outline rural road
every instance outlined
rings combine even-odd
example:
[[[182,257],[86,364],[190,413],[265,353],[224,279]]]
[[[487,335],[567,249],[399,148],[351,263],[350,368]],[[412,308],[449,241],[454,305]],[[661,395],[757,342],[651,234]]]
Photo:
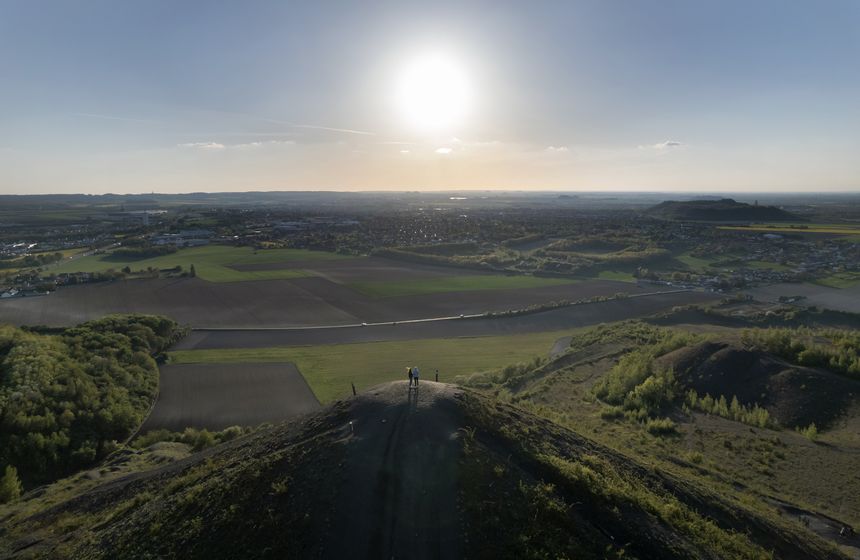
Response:
[[[499,316],[493,316],[486,313],[471,313],[465,314],[387,321],[323,325],[298,326],[280,327],[276,326],[268,327],[194,327],[193,330],[218,332],[219,331],[304,331],[353,328],[358,327],[367,327],[427,323],[465,319],[495,318]],[[696,290],[686,289],[659,291],[644,293],[631,294],[623,298],[616,299],[627,300],[638,298],[687,293],[692,293]],[[585,301],[563,306],[557,309],[602,303],[613,300],[599,301]],[[555,310],[551,308],[545,311]],[[528,314],[540,313],[540,311]]]
[[[652,294],[646,296],[575,305],[526,315],[470,318],[448,318],[325,327],[210,329],[195,329],[175,346],[174,350],[226,348],[262,348],[266,347],[387,341],[531,333],[574,328],[650,315],[680,305],[713,301],[721,297],[715,293],[683,291]]]
[[[350,413],[355,431],[347,446],[343,485],[339,493],[343,498],[334,517],[328,547],[323,556],[327,558],[409,558],[416,559],[457,558],[462,556],[462,523],[457,506],[459,461],[462,447],[458,435],[462,420],[456,401],[457,390],[450,385],[423,381],[418,389],[409,392],[406,381],[390,383],[373,388],[353,400]]]

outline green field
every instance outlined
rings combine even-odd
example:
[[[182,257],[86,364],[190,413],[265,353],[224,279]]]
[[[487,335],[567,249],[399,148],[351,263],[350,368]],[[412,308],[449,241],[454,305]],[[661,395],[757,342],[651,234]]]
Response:
[[[815,280],[814,283],[827,287],[843,289],[844,288],[849,288],[860,285],[860,273],[854,272],[842,272],[840,273],[836,273],[826,277],[820,278]]]
[[[624,271],[612,270],[601,270],[596,277],[603,280],[609,280],[625,282],[635,282],[636,280],[632,273]]]
[[[171,363],[288,362],[293,362],[300,370],[319,400],[324,403],[348,395],[351,391],[350,383],[354,382],[359,391],[386,381],[405,379],[405,367],[414,365],[419,367],[425,379],[432,379],[436,368],[440,373],[440,381],[450,382],[456,376],[503,367],[510,364],[546,356],[555,340],[571,333],[568,331],[501,336],[437,339],[309,346],[175,351],[170,354]]]
[[[777,272],[782,272],[790,270],[790,267],[777,263],[766,261],[747,261],[742,265],[747,268],[761,270],[769,270]]]
[[[777,225],[761,224],[753,224],[748,226],[717,226],[717,229],[743,231],[771,232],[772,233],[820,233],[850,235],[856,235],[860,234],[860,227],[837,224],[781,224]]]
[[[54,273],[71,272],[101,272],[111,269],[118,270],[128,266],[134,271],[149,268],[165,269],[181,266],[187,271],[193,263],[198,277],[211,282],[231,282],[293,278],[309,276],[308,272],[297,269],[290,269],[255,271],[239,271],[229,267],[233,265],[263,264],[295,261],[344,259],[349,257],[333,253],[292,249],[278,249],[256,250],[249,247],[240,247],[217,245],[183,249],[168,255],[138,260],[114,257],[109,254],[89,256],[67,261],[51,269]]]
[[[519,276],[489,275],[464,275],[429,278],[420,280],[386,281],[363,282],[350,284],[350,287],[368,296],[379,298],[429,294],[462,291],[535,288],[576,283],[580,280],[559,278],[547,278],[523,275]]]
[[[682,263],[688,268],[693,271],[699,272],[703,272],[715,262],[713,259],[709,259],[693,256],[688,252],[676,256],[675,258]]]

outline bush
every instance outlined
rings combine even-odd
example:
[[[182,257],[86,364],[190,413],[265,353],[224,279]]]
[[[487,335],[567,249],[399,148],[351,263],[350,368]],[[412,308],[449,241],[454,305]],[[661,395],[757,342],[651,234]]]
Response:
[[[676,425],[670,418],[664,418],[660,419],[650,419],[646,422],[645,427],[648,432],[654,435],[663,435],[676,433]]]
[[[187,444],[196,452],[234,439],[252,431],[252,428],[243,428],[239,426],[231,426],[219,432],[211,432],[205,429],[186,428],[183,432],[173,432],[163,429],[150,431],[136,438],[131,444],[135,448],[142,449],[159,442],[175,442]]]
[[[611,406],[603,409],[600,414],[601,418],[605,420],[614,420],[620,418],[624,416],[624,411],[622,407],[618,406]]]
[[[22,485],[18,477],[16,468],[8,464],[5,469],[4,476],[0,480],[0,504],[10,502],[19,498],[22,492]]]
[[[757,404],[750,406],[742,405],[734,395],[729,405],[724,395],[715,399],[708,394],[700,398],[694,389],[690,389],[687,393],[685,399],[685,405],[691,409],[699,410],[708,414],[712,414],[760,428],[777,428],[776,423],[771,419],[768,411]]]
[[[818,436],[818,430],[814,422],[805,428],[798,430],[802,435],[811,441],[817,440]]]

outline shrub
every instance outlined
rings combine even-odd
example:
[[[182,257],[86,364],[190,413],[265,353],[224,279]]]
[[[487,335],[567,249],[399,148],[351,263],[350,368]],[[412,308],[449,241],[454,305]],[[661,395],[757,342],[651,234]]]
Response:
[[[624,416],[624,411],[622,407],[618,406],[612,406],[603,408],[600,414],[601,418],[605,420],[614,420],[620,418]]]
[[[815,441],[818,437],[818,430],[814,422],[805,428],[798,430],[802,435],[811,441]]]
[[[670,418],[664,418],[660,419],[650,419],[646,422],[645,427],[648,432],[654,435],[663,435],[676,433],[676,425]]]
[[[22,492],[22,485],[18,477],[16,468],[8,464],[5,469],[4,476],[0,480],[0,503],[7,503],[19,498]]]

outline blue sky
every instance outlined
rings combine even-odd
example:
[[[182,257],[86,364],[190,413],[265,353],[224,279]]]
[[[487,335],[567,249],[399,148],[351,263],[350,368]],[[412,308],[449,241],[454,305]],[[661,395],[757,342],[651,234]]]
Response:
[[[0,1],[0,192],[183,192],[203,190],[495,188],[524,189],[734,191],[860,190],[860,1],[756,1],[378,2]],[[469,101],[456,121],[434,131],[417,128],[399,109],[398,80],[425,53],[442,53],[468,84]]]

